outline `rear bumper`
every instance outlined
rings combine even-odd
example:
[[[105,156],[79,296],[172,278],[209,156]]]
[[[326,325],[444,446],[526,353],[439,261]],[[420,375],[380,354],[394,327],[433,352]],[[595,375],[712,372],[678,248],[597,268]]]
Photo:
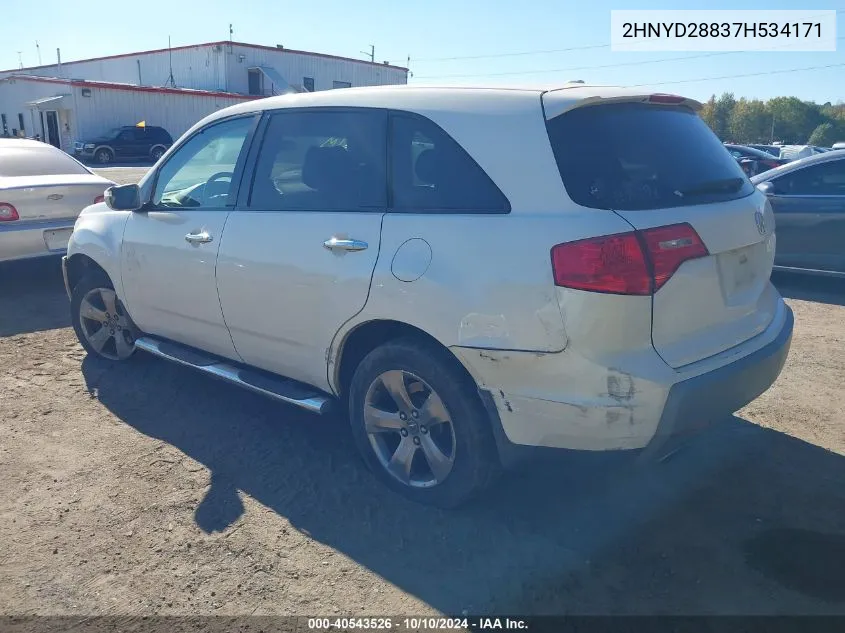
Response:
[[[738,410],[764,393],[777,379],[786,361],[790,347],[794,324],[794,318],[791,309],[784,304],[785,314],[781,327],[774,339],[757,350],[733,362],[719,368],[674,384],[670,390],[655,435],[646,447],[649,452],[657,451],[673,437],[694,431]]]
[[[788,355],[794,323],[792,312],[780,297],[775,317],[766,330],[750,340],[717,356],[678,370],[671,369],[651,350],[645,350],[612,365],[596,362],[573,350],[550,354],[451,348],[476,381],[493,422],[494,432],[504,462],[511,462],[510,455],[525,456],[537,447],[597,451],[639,449],[658,450],[671,438],[680,436],[729,416],[767,390],[780,374]]]
[[[0,226],[0,261],[6,261],[62,254],[66,251],[67,242],[62,235],[66,232],[68,238],[74,226],[75,219],[70,220],[54,221],[18,222],[5,226]]]

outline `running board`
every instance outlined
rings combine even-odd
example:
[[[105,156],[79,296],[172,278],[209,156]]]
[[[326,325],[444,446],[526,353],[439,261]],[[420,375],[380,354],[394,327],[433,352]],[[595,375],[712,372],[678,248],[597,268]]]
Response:
[[[318,414],[326,414],[331,407],[332,401],[331,397],[314,388],[295,381],[241,366],[186,346],[148,336],[143,336],[135,341],[135,348],[227,381],[249,390],[283,402],[297,406]]]

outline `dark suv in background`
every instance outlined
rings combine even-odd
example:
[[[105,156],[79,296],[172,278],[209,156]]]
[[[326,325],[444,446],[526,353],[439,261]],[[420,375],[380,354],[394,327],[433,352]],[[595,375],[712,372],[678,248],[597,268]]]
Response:
[[[111,130],[100,137],[75,142],[74,155],[78,158],[84,160],[92,160],[97,163],[106,164],[115,161],[147,159],[156,162],[172,144],[173,140],[169,133],[161,127],[153,126],[122,126]]]

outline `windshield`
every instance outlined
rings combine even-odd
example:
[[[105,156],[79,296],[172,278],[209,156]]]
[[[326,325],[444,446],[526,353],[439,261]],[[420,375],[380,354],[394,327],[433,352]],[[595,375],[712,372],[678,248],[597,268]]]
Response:
[[[560,173],[568,194],[578,204],[592,208],[626,210],[643,210],[681,206],[734,199],[751,194],[754,190],[741,168],[700,117],[686,108],[626,103],[577,108],[547,122],[549,136]]]
[[[81,174],[90,173],[85,167],[63,152],[50,146],[44,146],[36,148],[0,148],[0,176],[7,177],[13,177],[43,175]]]

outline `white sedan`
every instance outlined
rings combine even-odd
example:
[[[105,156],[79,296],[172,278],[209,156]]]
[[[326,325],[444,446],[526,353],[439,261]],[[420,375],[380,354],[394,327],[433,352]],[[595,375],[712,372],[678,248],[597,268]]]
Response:
[[[46,256],[65,252],[77,215],[85,207],[103,200],[104,190],[115,183],[95,174],[64,152],[48,144],[24,139],[0,139],[0,261]]]

